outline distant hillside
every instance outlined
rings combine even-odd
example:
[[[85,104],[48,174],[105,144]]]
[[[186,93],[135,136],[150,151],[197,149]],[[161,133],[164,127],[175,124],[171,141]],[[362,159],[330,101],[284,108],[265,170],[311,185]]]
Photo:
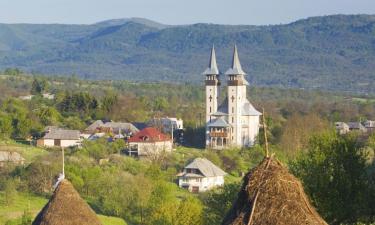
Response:
[[[336,15],[311,18],[284,25],[258,26],[236,26],[209,24],[199,24],[179,26],[170,26],[139,18],[111,20],[89,25],[70,25],[0,24],[0,68],[17,67],[27,71],[55,75],[68,75],[75,74],[83,78],[96,79],[121,79],[141,81],[200,82],[204,79],[201,74],[208,62],[209,50],[213,43],[216,47],[219,66],[223,73],[229,67],[233,44],[237,43],[243,68],[248,74],[248,80],[253,84],[286,87],[348,91],[367,93],[375,93],[375,15]]]

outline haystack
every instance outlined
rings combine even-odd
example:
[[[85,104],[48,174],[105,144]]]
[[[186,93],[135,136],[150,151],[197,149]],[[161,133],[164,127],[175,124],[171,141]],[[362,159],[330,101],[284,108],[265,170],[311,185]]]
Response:
[[[269,157],[264,159],[257,167],[253,169],[245,176],[243,185],[236,201],[224,219],[222,225],[303,225],[307,224],[316,225],[328,225],[316,211],[309,202],[308,198],[305,193],[299,180],[295,177],[273,157]]]
[[[63,180],[59,184],[50,200],[41,211],[37,216],[32,224],[35,225],[102,225],[94,211],[90,208],[88,204],[82,199],[69,181]]]

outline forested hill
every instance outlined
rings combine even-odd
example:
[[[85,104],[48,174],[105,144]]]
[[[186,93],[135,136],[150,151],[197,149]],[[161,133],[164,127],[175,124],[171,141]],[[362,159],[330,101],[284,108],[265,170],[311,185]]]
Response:
[[[0,24],[0,68],[17,67],[29,72],[57,75],[68,75],[75,74],[83,78],[98,79],[122,79],[142,81],[200,82],[204,79],[201,73],[207,65],[210,47],[215,44],[220,69],[224,72],[230,64],[233,44],[237,43],[243,68],[248,74],[247,78],[252,84],[302,88],[319,88],[330,90],[350,91],[368,93],[375,93],[375,15],[337,15],[311,18],[284,25],[256,26],[241,25],[237,26],[205,24],[170,26],[143,19],[125,19],[106,21],[90,25],[70,25],[50,24],[46,25],[24,24]]]

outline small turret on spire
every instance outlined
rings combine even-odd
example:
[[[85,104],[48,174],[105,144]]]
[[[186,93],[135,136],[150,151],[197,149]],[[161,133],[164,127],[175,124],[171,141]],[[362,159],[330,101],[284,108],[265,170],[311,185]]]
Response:
[[[242,69],[239,58],[238,53],[237,47],[235,43],[234,48],[234,50],[233,55],[231,68],[229,68],[225,74],[228,75],[246,75],[246,74]]]
[[[211,54],[209,63],[208,67],[204,72],[203,74],[206,75],[219,75],[219,71],[217,66],[215,50],[214,45],[213,45],[211,50]]]

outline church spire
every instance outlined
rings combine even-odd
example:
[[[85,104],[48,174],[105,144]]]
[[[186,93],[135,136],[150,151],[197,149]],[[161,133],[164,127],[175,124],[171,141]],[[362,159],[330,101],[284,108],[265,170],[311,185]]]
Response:
[[[214,45],[213,45],[211,50],[211,54],[209,64],[207,69],[205,70],[203,74],[208,75],[219,75],[219,71],[217,66],[215,50]]]
[[[237,47],[235,43],[234,47],[234,51],[232,61],[232,67],[227,70],[226,75],[246,75],[246,74],[242,69],[239,58],[238,53]]]

